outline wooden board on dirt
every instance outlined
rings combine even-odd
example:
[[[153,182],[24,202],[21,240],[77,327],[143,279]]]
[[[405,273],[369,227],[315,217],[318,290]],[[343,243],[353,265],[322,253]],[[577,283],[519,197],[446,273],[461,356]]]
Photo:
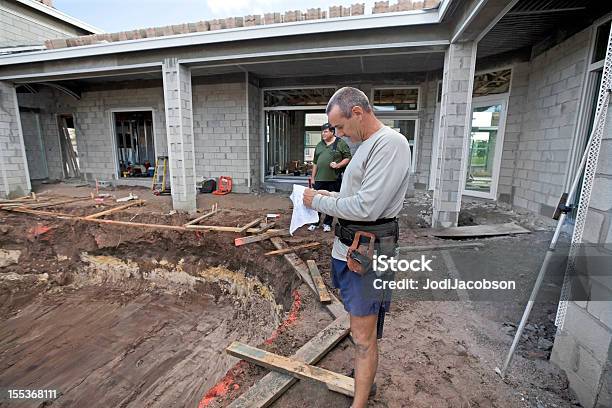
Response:
[[[309,269],[306,264],[298,255],[292,252],[282,255],[290,264],[298,275],[299,275],[303,282],[307,284],[316,296],[318,296],[318,292],[310,274]],[[326,308],[336,319],[346,314],[344,307],[340,301],[332,294],[330,292],[331,303],[325,305]],[[277,249],[283,249],[288,247],[285,241],[279,237],[269,239]]]
[[[146,202],[143,200],[139,200],[126,204],[122,205],[103,211],[83,217],[86,219],[94,219],[102,217],[109,214],[113,213],[138,205],[142,205]]]
[[[288,374],[272,371],[265,376],[229,405],[232,408],[264,408],[269,406],[281,395],[295,383],[298,379]],[[343,316],[335,320],[300,348],[292,357],[308,364],[315,364],[319,361],[345,337],[349,334],[349,318],[347,312]]]
[[[280,255],[296,251],[296,250],[307,249],[316,247],[320,246],[320,242],[310,242],[312,243],[308,243],[294,246],[267,252],[265,254],[266,256],[275,255]]]
[[[194,225],[205,219],[214,215],[220,211],[216,205],[213,205],[213,206],[212,210],[205,214],[190,221],[183,225],[186,227],[190,225]]]
[[[514,223],[506,223],[504,224],[482,225],[457,227],[434,229],[429,229],[421,232],[417,235],[424,236],[432,236],[450,238],[463,238],[489,236],[495,236],[517,234],[529,233],[530,231]]]
[[[247,231],[248,229],[253,227],[259,224],[262,220],[262,218],[258,218],[248,223],[241,227],[240,228],[238,231],[238,233],[243,233]]]
[[[294,376],[301,379],[310,379],[325,384],[331,390],[351,397],[354,396],[354,379],[344,375],[340,374],[293,359],[282,356],[259,349],[240,342],[235,341],[226,348],[226,352],[231,355],[267,368]]]
[[[287,230],[279,230],[277,231],[269,231],[263,234],[237,238],[235,240],[235,246],[239,246],[243,245],[263,241],[275,237],[277,237],[290,234]]]
[[[331,303],[332,300],[325,284],[316,264],[315,260],[307,260],[307,265],[316,288],[318,292],[320,302],[324,304]]]

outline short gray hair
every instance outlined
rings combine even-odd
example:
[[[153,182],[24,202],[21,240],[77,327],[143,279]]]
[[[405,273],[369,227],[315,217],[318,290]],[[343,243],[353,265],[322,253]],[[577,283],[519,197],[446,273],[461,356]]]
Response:
[[[350,119],[352,115],[352,109],[354,106],[358,106],[368,113],[372,111],[372,107],[365,93],[356,88],[350,87],[344,87],[339,89],[338,89],[330,99],[326,108],[326,112],[328,115],[334,106],[338,106],[343,116]]]

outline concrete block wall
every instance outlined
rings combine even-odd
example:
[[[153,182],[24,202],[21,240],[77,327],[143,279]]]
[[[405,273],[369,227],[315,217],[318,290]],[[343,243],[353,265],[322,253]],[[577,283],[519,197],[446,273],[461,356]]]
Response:
[[[81,158],[80,163],[81,171],[88,180],[98,179],[107,180],[117,179],[118,175],[113,118],[111,111],[115,109],[126,109],[153,108],[153,115],[156,155],[167,155],[165,112],[163,90],[160,86],[153,88],[147,88],[95,91],[82,93],[82,99],[74,104],[74,117],[77,136],[77,147]],[[58,113],[63,113],[60,109]]]
[[[197,180],[204,178],[217,178],[221,176],[232,176],[234,191],[241,193],[248,192],[247,181],[248,177],[246,131],[246,85],[244,81],[235,83],[205,84],[193,86],[193,97],[195,145],[195,155]]]
[[[576,127],[579,103],[584,82],[589,46],[590,28],[574,35],[567,40],[533,59],[530,63],[529,77],[527,94],[522,97],[524,102],[522,111],[518,113],[513,111],[520,108],[518,102],[510,107],[509,116],[518,115],[522,124],[514,159],[516,164],[512,184],[514,189],[513,204],[547,216],[551,215],[563,190],[566,171]],[[514,134],[517,130],[517,123],[513,120],[510,129],[511,142],[516,142]],[[524,74],[520,73],[522,67],[518,67],[519,75],[519,85],[523,86]],[[509,173],[506,169],[503,176],[507,177]]]
[[[612,392],[612,276],[609,259],[612,255],[612,118],[608,115],[607,126],[603,136],[597,168],[584,229],[583,242],[587,244],[601,244],[592,247],[592,252],[586,263],[591,279],[591,295],[594,300],[569,302],[564,327],[557,334],[551,360],[565,370],[572,388],[585,408],[612,406],[610,396]]]
[[[529,76],[530,66],[528,62],[514,64],[512,67],[512,74],[510,92],[508,102],[506,122],[497,195],[499,200],[508,203],[512,203],[513,187],[514,176],[517,169],[516,165],[520,139],[523,128],[523,123],[526,118],[527,110],[527,96],[529,88]]]
[[[48,39],[75,36],[87,34],[87,32],[52,18],[14,1],[4,0],[0,0],[0,48],[16,46],[41,45]]]
[[[19,112],[17,106],[17,99],[15,89],[12,85],[4,82],[0,82],[0,197],[16,197],[29,194],[31,187],[24,146],[21,125],[19,119]]]
[[[146,108],[153,110],[155,144],[157,155],[167,155],[167,147],[163,90],[160,86],[150,88],[118,89],[84,92],[78,101],[58,91],[43,88],[38,94],[19,94],[19,106],[40,109],[40,118],[50,179],[63,179],[61,151],[60,150],[57,118],[58,114],[73,114],[76,131],[77,147],[81,172],[87,180],[113,180],[118,178],[114,128],[111,111],[115,109],[125,110]]]

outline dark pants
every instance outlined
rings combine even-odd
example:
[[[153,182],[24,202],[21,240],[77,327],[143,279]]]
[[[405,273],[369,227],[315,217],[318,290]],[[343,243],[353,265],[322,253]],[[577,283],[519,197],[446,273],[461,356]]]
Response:
[[[313,188],[316,190],[339,191],[339,186],[337,181],[315,181]],[[329,215],[325,215],[323,223],[331,226],[333,222],[333,217]],[[319,225],[321,217],[321,213],[319,213],[319,222],[312,224],[313,225]]]

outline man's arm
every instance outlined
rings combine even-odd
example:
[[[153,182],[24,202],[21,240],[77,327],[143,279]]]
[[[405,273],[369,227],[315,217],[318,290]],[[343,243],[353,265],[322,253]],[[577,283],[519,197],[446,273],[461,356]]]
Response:
[[[312,200],[312,208],[329,215],[349,220],[373,221],[379,219],[384,211],[388,208],[389,201],[401,186],[403,181],[409,174],[410,163],[409,148],[403,144],[391,143],[387,141],[381,141],[382,146],[376,146],[376,151],[373,151],[366,168],[361,186],[355,195],[341,198],[330,196],[315,195]]]
[[[339,138],[338,145],[338,151],[342,160],[339,162],[337,162],[335,166],[332,166],[332,168],[337,169],[341,169],[347,166],[352,156],[348,145],[344,140],[340,139]]]

